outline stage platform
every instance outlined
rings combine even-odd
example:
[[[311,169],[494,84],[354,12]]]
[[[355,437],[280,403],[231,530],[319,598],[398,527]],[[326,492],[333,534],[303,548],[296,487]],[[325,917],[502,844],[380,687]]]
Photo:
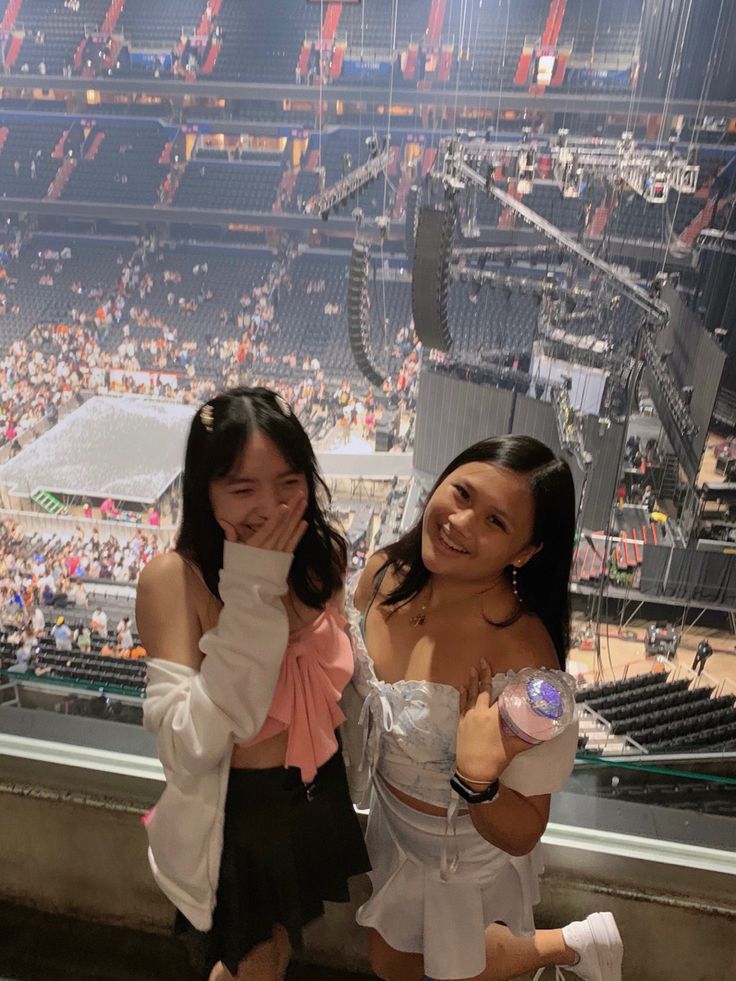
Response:
[[[149,505],[157,501],[177,477],[183,465],[186,436],[195,407],[131,396],[117,397],[96,396],[90,399],[0,467],[0,483],[11,498],[29,499],[36,490],[44,490],[57,497],[96,498],[112,497],[115,501]]]

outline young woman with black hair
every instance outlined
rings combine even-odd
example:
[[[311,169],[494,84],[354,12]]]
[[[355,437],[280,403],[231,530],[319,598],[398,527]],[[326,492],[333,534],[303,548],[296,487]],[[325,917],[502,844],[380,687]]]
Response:
[[[590,981],[620,981],[622,945],[611,913],[595,913],[562,929],[535,931],[532,908],[538,900],[539,842],[548,821],[551,793],[560,790],[572,769],[577,743],[572,680],[564,672],[570,621],[568,590],[575,526],[574,487],[569,467],[540,442],[525,436],[505,436],[476,443],[452,461],[436,482],[415,528],[369,560],[356,589],[351,615],[356,653],[355,687],[362,698],[367,770],[372,778],[367,843],[372,865],[373,897],[359,909],[358,922],[369,929],[373,970],[385,981],[419,981],[424,975],[440,981],[501,981],[553,965]]]
[[[196,412],[189,435],[183,480],[182,523],[175,551],[152,559],[139,580],[136,617],[149,662],[143,724],[155,733],[167,783],[161,799],[145,820],[149,839],[149,859],[156,881],[178,909],[176,928],[196,955],[203,978],[278,981],[284,977],[291,947],[300,942],[301,928],[323,912],[323,900],[348,901],[348,878],[370,867],[350,798],[336,730],[343,718],[337,703],[353,672],[353,656],[339,607],[346,568],[346,544],[323,512],[328,495],[307,436],[284,399],[265,388],[238,388],[214,397]]]

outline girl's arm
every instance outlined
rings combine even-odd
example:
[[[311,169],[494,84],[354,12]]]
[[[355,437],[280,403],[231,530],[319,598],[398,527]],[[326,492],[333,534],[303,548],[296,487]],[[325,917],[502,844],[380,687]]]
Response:
[[[165,770],[195,773],[214,768],[231,749],[234,741],[248,741],[260,730],[270,707],[288,639],[288,618],[280,596],[285,595],[292,555],[226,541],[219,589],[224,605],[216,626],[199,638],[199,624],[191,604],[181,557],[172,553],[150,563],[140,580],[135,614],[143,644],[148,654],[148,680],[144,709],[144,726],[156,734],[159,756]]]
[[[225,535],[219,590],[223,606],[216,627],[199,637],[197,618],[192,609],[181,556],[169,556],[180,575],[167,575],[172,566],[160,560],[149,565],[138,587],[137,610],[139,629],[149,655],[148,682],[144,711],[144,726],[157,735],[159,756],[166,772],[185,780],[188,773],[199,773],[215,768],[230,751],[234,740],[247,741],[259,733],[271,704],[289,634],[288,618],[281,598],[288,591],[287,578],[294,552],[307,527],[303,517],[307,497],[300,495],[291,506],[281,505],[249,539],[249,544],[241,543],[237,529],[225,521],[220,522]]]
[[[502,785],[493,801],[486,804],[469,805],[470,816],[477,831],[489,842],[508,854],[515,856],[522,856],[529,853],[540,840],[545,830],[549,816],[550,794],[526,797]]]
[[[456,757],[458,774],[475,791],[481,792],[496,779],[500,782],[499,792],[491,802],[469,805],[470,816],[476,829],[486,839],[509,854],[519,856],[529,853],[540,839],[548,823],[551,793],[559,790],[572,770],[577,744],[577,724],[573,723],[557,737],[535,746],[511,734],[501,723],[497,702],[492,702],[492,678],[489,664],[482,658],[480,672],[473,670],[467,687],[461,691]]]

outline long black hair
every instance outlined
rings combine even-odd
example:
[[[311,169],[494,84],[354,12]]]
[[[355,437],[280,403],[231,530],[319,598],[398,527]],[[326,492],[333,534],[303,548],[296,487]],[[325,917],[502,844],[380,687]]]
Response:
[[[449,475],[463,465],[476,462],[494,464],[527,477],[534,499],[534,521],[532,543],[544,545],[517,572],[517,587],[523,607],[537,614],[544,624],[554,644],[560,666],[564,668],[570,637],[569,579],[574,547],[575,525],[575,498],[573,481],[569,466],[540,441],[528,436],[505,435],[480,441],[470,446],[453,459],[434,484],[428,500]],[[412,600],[429,581],[430,573],[422,561],[421,551],[424,510],[414,527],[401,538],[384,549],[387,559],[382,568],[390,566],[398,573],[399,583],[381,603],[388,607],[397,607]]]
[[[304,515],[307,530],[296,548],[288,579],[290,588],[304,604],[320,609],[343,585],[347,561],[347,546],[344,538],[329,522],[323,509],[330,501],[329,491],[320,473],[309,438],[295,415],[281,396],[264,387],[238,387],[219,394],[201,407],[192,421],[186,451],[182,493],[182,521],[175,549],[198,567],[210,592],[219,599],[218,579],[223,560],[224,534],[214,515],[210,500],[210,482],[228,475],[236,464],[250,435],[258,430],[272,441],[294,472],[304,475],[307,485],[307,504]]]

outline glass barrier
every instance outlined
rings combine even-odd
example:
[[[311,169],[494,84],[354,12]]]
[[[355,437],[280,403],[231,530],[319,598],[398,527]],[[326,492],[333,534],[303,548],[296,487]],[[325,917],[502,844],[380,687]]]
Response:
[[[562,792],[553,799],[551,817],[553,822],[606,832],[656,839],[736,852],[736,753],[660,757],[654,761],[610,759],[579,753],[572,774]]]
[[[582,749],[577,755],[573,772],[562,791],[552,799],[551,824],[598,833],[602,842],[607,833],[736,852],[736,752],[607,756]],[[109,679],[60,678],[4,669],[0,674],[0,739],[21,734],[68,744],[69,752],[77,744],[99,750],[103,768],[106,751],[125,753],[140,758],[148,774],[156,754],[154,737],[142,729],[143,662],[121,662],[104,669],[113,672],[137,672],[136,686]]]

